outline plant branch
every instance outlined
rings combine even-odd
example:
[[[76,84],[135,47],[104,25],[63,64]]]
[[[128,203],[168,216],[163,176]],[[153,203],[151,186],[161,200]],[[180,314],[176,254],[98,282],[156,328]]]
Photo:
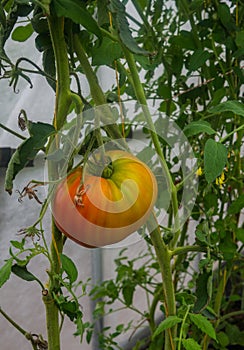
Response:
[[[1,307],[0,308],[0,312],[5,319],[16,329],[23,335],[24,335],[27,340],[31,342],[32,346],[32,347],[34,350],[38,350],[37,345],[31,333],[30,333],[25,330],[18,324],[7,314],[3,311]]]
[[[170,172],[165,159],[159,139],[147,103],[146,97],[144,91],[138,72],[133,54],[123,45],[122,45],[125,56],[129,67],[134,89],[137,99],[141,105],[144,113],[145,118],[149,128],[150,135],[156,151],[158,155],[165,173],[166,177],[167,185],[171,193],[172,205],[175,220],[174,225],[175,236],[174,243],[176,243],[178,238],[180,234],[180,228],[178,210],[178,206],[177,191],[172,179]]]
[[[25,137],[11,129],[7,127],[1,123],[0,122],[0,127],[6,131],[19,138],[23,140],[26,140],[26,137]]]
[[[192,252],[206,252],[207,250],[207,248],[205,247],[193,245],[189,245],[189,246],[176,247],[176,248],[169,252],[170,256],[172,257],[176,255],[187,254],[185,253]]]
[[[148,227],[150,234],[151,239],[154,246],[157,258],[159,264],[162,277],[163,285],[163,290],[165,303],[166,317],[169,316],[175,315],[176,313],[175,295],[172,276],[171,263],[171,259],[169,251],[162,238],[159,226],[155,227],[156,221],[155,217],[151,215],[150,219],[148,221]],[[174,340],[176,333],[176,326],[166,331],[165,344],[165,350],[174,349]]]

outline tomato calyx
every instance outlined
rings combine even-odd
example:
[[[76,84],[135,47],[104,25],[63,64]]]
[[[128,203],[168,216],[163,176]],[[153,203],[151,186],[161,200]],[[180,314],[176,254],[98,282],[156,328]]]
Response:
[[[103,170],[101,177],[105,178],[106,179],[110,178],[112,176],[113,172],[113,165],[111,161],[108,165],[107,164]]]
[[[96,176],[98,176],[107,179],[111,177],[113,173],[113,163],[110,157],[106,155],[102,155],[104,156],[94,157],[93,156],[93,160],[88,162],[88,172],[93,175]]]

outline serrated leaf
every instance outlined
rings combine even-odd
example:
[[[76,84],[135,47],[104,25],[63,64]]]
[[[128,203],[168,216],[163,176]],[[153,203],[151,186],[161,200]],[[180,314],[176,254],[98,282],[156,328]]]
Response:
[[[233,112],[233,113],[238,115],[244,117],[244,104],[238,101],[232,100],[230,101],[226,101],[214,107],[213,107],[208,111],[212,114],[214,114],[226,112]]]
[[[65,271],[67,275],[70,282],[71,283],[75,282],[77,280],[78,276],[78,271],[73,261],[67,256],[63,254],[61,254],[60,257],[62,265],[63,272],[64,271]]]
[[[183,339],[182,342],[183,345],[186,350],[202,350],[201,346],[193,339],[191,338],[187,339]]]
[[[244,207],[244,194],[240,195],[234,202],[232,202],[228,209],[228,214],[232,215],[233,214],[238,214]]]
[[[97,23],[81,1],[77,0],[53,0],[52,4],[53,4],[57,16],[62,17],[62,16],[70,18],[74,23],[80,24],[90,32],[94,34],[101,40],[102,40],[102,34],[99,27],[98,27]]]
[[[32,35],[34,31],[31,23],[30,23],[25,26],[19,26],[16,28],[14,30],[12,34],[12,40],[20,42],[24,42],[25,41]]]
[[[153,334],[153,339],[158,335],[160,334],[167,329],[171,328],[177,324],[183,321],[182,320],[182,319],[176,316],[169,316],[159,324],[157,328]]]
[[[226,147],[222,144],[217,142],[212,139],[208,139],[206,143],[204,149],[204,167],[205,177],[208,183],[209,183],[216,179],[222,172],[226,164],[227,160],[227,151]]]
[[[208,51],[200,49],[197,49],[193,54],[190,59],[189,64],[189,69],[190,71],[194,71],[201,67],[210,57],[211,55]]]
[[[212,324],[211,323],[208,319],[200,314],[194,314],[190,313],[189,315],[190,319],[202,332],[206,334],[213,339],[216,340],[216,334]]]
[[[117,0],[110,0],[109,3],[109,9],[113,15],[114,19],[114,22],[117,28],[118,34],[123,44],[132,52],[139,55],[147,55],[150,53],[143,49],[144,48],[139,47],[136,41],[132,36],[128,21],[126,17],[126,10],[124,5],[121,1]]]
[[[5,190],[11,194],[13,186],[13,182],[16,176],[26,165],[29,161],[34,159],[36,155],[45,145],[49,136],[55,132],[55,128],[52,125],[40,122],[35,123],[29,122],[29,131],[31,136],[20,144],[20,145],[13,154],[8,165],[5,178]]]
[[[11,269],[13,261],[12,257],[11,259],[8,259],[5,263],[0,269],[0,288],[6,283],[9,278],[11,273]]]
[[[202,133],[205,133],[209,135],[215,134],[216,132],[211,126],[208,122],[201,120],[197,121],[194,121],[189,124],[185,127],[183,131],[186,136],[187,137],[188,137]]]

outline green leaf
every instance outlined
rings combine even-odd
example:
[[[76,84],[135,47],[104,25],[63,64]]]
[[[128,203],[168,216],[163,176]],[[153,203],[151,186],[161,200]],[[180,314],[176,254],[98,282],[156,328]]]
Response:
[[[11,273],[11,269],[13,261],[13,258],[9,258],[11,259],[8,259],[5,263],[0,269],[0,288],[4,285],[9,278]]]
[[[243,243],[244,243],[244,228],[237,228],[236,231],[236,235],[237,239]]]
[[[118,43],[113,41],[108,38],[105,37],[102,42],[102,44],[98,47],[94,47],[92,50],[92,64],[95,65],[106,65],[110,66],[114,61],[115,60],[121,57],[122,53],[121,47]]]
[[[231,14],[230,10],[230,6],[226,4],[222,3],[219,3],[217,7],[217,12],[220,20],[225,28],[229,31],[234,31],[236,28],[235,23]]]
[[[186,136],[187,137],[195,135],[202,133],[205,133],[209,135],[215,134],[216,132],[211,126],[208,122],[201,120],[197,121],[194,121],[189,124],[185,127],[183,131]]]
[[[53,79],[46,78],[48,83],[52,88],[55,92],[56,88],[56,73],[55,60],[54,53],[52,47],[50,47],[43,52],[43,59],[42,57],[43,66],[45,73],[52,77]]]
[[[171,328],[177,324],[183,321],[182,320],[182,319],[176,316],[169,316],[161,322],[158,326],[153,334],[153,339],[167,329]]]
[[[76,281],[78,277],[78,271],[73,261],[67,256],[63,254],[61,254],[60,257],[62,265],[63,272],[64,271],[65,271],[70,281],[70,283],[72,283]]]
[[[231,203],[230,207],[228,209],[228,214],[233,215],[231,214],[236,214],[240,213],[240,212],[244,207],[244,194],[243,194],[239,196],[235,201]]]
[[[238,47],[243,48],[244,48],[244,30],[237,32],[236,33],[236,40],[235,40]]]
[[[45,145],[49,136],[55,132],[55,128],[52,125],[40,122],[35,123],[29,122],[29,131],[31,136],[27,139],[21,143],[14,153],[11,158],[6,172],[5,183],[5,190],[11,194],[13,186],[13,182],[16,176],[26,165],[29,161],[34,159],[36,155]]]
[[[117,0],[110,0],[109,3],[109,9],[113,15],[115,25],[116,25],[119,36],[123,44],[132,52],[139,55],[147,55],[150,53],[149,52],[138,46],[137,42],[136,41],[132,36],[126,16],[126,10],[124,5],[121,1]]]
[[[229,344],[229,340],[228,335],[223,332],[219,332],[217,335],[217,339],[219,343],[221,346],[222,347],[226,348]]]
[[[197,313],[200,312],[206,308],[211,298],[211,288],[210,288],[212,281],[212,274],[211,272],[203,271],[205,272],[199,274],[196,283],[196,295],[197,299],[195,303],[193,308],[193,312]]]
[[[13,247],[15,247],[15,248],[20,250],[24,249],[24,240],[20,241],[22,242],[16,241],[11,240],[10,242]]]
[[[208,183],[209,183],[216,179],[222,172],[226,164],[227,160],[227,151],[226,147],[222,144],[217,142],[212,139],[208,139],[205,145],[204,152],[204,167],[205,177]]]
[[[210,57],[211,56],[209,52],[201,49],[197,49],[193,54],[190,59],[189,64],[189,70],[191,71],[195,71],[203,65]]]
[[[240,102],[235,100],[229,100],[231,101],[226,101],[216,106],[209,109],[210,114],[214,114],[226,112],[233,112],[233,113],[238,115],[244,117],[244,107],[243,103]]]
[[[211,323],[208,319],[200,314],[194,314],[190,313],[189,315],[190,319],[202,332],[206,334],[213,339],[216,340],[216,334],[212,324]]]
[[[133,297],[135,289],[135,285],[129,280],[125,280],[123,283],[122,292],[123,296],[126,306],[130,306],[131,305],[133,301]]]
[[[182,342],[183,345],[186,350],[202,350],[201,346],[193,339],[191,338],[187,339],[183,339]]]
[[[62,17],[62,16],[70,18],[74,23],[80,24],[90,32],[94,34],[101,40],[102,40],[102,34],[96,22],[90,13],[85,7],[82,1],[76,0],[53,0],[52,4],[53,4],[57,16]]]
[[[25,26],[19,26],[16,28],[14,30],[12,34],[12,40],[22,42],[26,41],[33,33],[34,31],[31,23],[30,23]]]
[[[32,273],[27,270],[26,266],[19,266],[18,264],[14,264],[11,269],[14,274],[20,278],[26,281],[33,281],[37,280],[39,281]]]

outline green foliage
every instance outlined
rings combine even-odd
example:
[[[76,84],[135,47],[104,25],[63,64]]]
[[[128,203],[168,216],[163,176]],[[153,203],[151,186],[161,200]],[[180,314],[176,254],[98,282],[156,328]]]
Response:
[[[153,339],[154,338],[167,329],[171,328],[177,324],[183,321],[182,320],[182,319],[176,316],[168,316],[167,318],[160,323],[156,329],[156,330],[153,335]]]
[[[11,194],[13,186],[13,181],[18,173],[25,167],[30,160],[33,160],[39,151],[44,149],[45,144],[46,144],[49,137],[54,134],[55,130],[53,126],[49,124],[41,122],[35,123],[28,121],[28,129],[30,137],[24,141],[17,149],[14,153],[8,165],[7,171],[5,179],[5,190]]]
[[[204,149],[204,162],[205,176],[208,183],[209,183],[216,179],[222,173],[227,161],[227,155],[228,153],[226,147],[220,143],[216,142],[212,139],[209,139],[206,143]]]
[[[154,170],[158,180],[159,196],[156,206],[156,216],[163,212],[167,223],[158,228],[162,237],[161,247],[169,261],[156,257],[151,237],[146,235],[147,251],[129,259],[123,249],[115,261],[115,278],[103,281],[95,286],[79,281],[79,272],[72,258],[54,248],[48,250],[42,228],[42,221],[50,200],[45,200],[36,223],[23,231],[25,239],[11,241],[10,256],[0,269],[0,288],[4,285],[13,273],[25,281],[37,281],[44,291],[43,283],[27,267],[30,261],[41,253],[51,262],[48,274],[52,288],[51,295],[62,317],[67,316],[76,326],[75,336],[90,343],[94,333],[94,324],[97,320],[121,309],[128,310],[140,320],[125,324],[106,325],[98,337],[100,349],[120,349],[120,334],[129,339],[139,327],[147,325],[150,335],[138,341],[135,350],[143,346],[153,350],[165,348],[171,341],[175,342],[175,349],[224,349],[231,345],[244,346],[243,313],[243,256],[244,232],[241,212],[244,206],[243,185],[243,108],[244,6],[242,1],[186,1],[136,0],[130,1],[108,0],[87,1],[67,0],[40,1],[14,0],[0,2],[0,74],[17,93],[19,79],[25,79],[32,88],[32,74],[39,74],[45,78],[58,98],[63,85],[66,89],[61,99],[57,99],[55,113],[71,114],[73,107],[65,99],[71,93],[82,102],[83,111],[100,104],[138,99],[136,103],[141,104],[140,97],[144,94],[149,106],[154,106],[160,116],[153,124],[158,135],[158,144],[156,148],[144,115],[136,106],[132,117],[124,108],[122,121],[118,112],[115,119],[116,128],[101,126],[102,137],[98,138],[91,129],[94,123],[94,113],[88,113],[83,120],[84,129],[77,152],[85,163],[90,151],[98,147],[100,141],[111,141],[119,148],[117,140],[125,127],[126,136],[141,130],[148,143],[137,155]],[[180,166],[183,160],[176,156],[172,147],[163,138],[164,133],[177,143],[169,127],[162,122],[162,115],[175,122],[187,137],[198,163],[198,170],[192,177],[198,184],[194,208],[180,231],[175,247],[173,228],[175,211],[182,199],[185,180]],[[7,170],[4,188],[11,193],[16,176],[39,151],[47,152],[47,146],[56,133],[55,128],[41,120],[35,123],[25,120],[30,136],[21,143],[12,157]],[[15,63],[9,56],[7,44],[11,39],[20,43],[35,35],[35,47],[42,56],[42,67],[21,56]],[[46,155],[49,160],[63,161],[66,154],[64,149],[71,141],[70,135],[76,127],[70,122],[65,125],[68,137],[54,153]],[[102,91],[95,72],[106,65],[115,81],[107,91]],[[86,321],[81,304],[83,295],[89,295],[96,303],[92,322]],[[144,310],[137,307],[136,293],[141,293],[147,302]],[[159,155],[158,146],[165,159],[155,168],[155,148]],[[90,91],[85,97],[81,87],[83,79],[88,80]],[[176,309],[167,318],[168,308],[167,302],[173,300]],[[51,32],[50,18],[63,25]],[[161,274],[168,262],[169,272],[161,281]],[[168,180],[162,164],[167,167],[172,181]],[[168,285],[173,284],[173,293],[169,294]],[[192,200],[193,194],[189,191],[188,198]],[[133,5],[133,16],[128,5]],[[60,35],[55,45],[53,38]],[[128,65],[128,56],[134,61]],[[180,214],[187,208],[180,208]]]

